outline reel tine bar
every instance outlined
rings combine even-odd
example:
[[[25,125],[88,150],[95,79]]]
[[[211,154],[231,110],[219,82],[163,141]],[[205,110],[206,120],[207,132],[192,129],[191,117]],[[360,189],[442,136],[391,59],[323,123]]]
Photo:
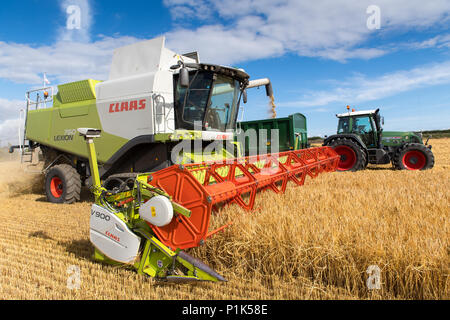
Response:
[[[331,172],[336,170],[339,160],[337,153],[331,147],[319,147],[308,149],[296,150],[272,154],[250,156],[242,158],[230,159],[179,166],[175,165],[152,174],[153,180],[147,182],[163,190],[171,196],[173,201],[192,211],[191,217],[187,218],[181,215],[176,216],[169,225],[162,227],[150,225],[161,241],[171,248],[185,249],[195,247],[204,242],[207,237],[225,228],[228,224],[208,233],[210,217],[213,205],[232,202],[236,203],[246,210],[253,210],[257,191],[270,189],[277,193],[285,193],[288,181],[292,181],[297,185],[303,185],[307,174],[313,179],[323,172]],[[243,199],[248,196],[247,202]]]

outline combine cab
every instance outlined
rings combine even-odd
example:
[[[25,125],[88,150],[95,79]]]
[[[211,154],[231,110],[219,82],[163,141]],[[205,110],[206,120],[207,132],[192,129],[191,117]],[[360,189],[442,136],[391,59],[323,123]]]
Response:
[[[431,150],[431,145],[428,145],[428,140],[424,145],[421,133],[409,132],[403,132],[383,131],[382,126],[383,120],[379,113],[379,109],[366,111],[354,111],[336,115],[339,121],[337,134],[326,138],[323,145],[332,147],[340,156],[338,171],[355,171],[365,169],[368,163],[373,164],[387,164],[391,162],[396,169],[405,170],[420,170],[431,169],[434,165],[434,156]]]

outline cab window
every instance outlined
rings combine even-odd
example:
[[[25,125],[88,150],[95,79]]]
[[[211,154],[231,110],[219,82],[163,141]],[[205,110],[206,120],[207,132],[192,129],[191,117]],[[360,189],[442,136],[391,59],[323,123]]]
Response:
[[[339,119],[338,128],[338,134],[347,133],[349,132],[349,118],[341,118]]]
[[[364,117],[355,117],[353,123],[353,133],[361,134],[365,134],[369,133],[373,131],[370,119],[370,118],[366,116]]]

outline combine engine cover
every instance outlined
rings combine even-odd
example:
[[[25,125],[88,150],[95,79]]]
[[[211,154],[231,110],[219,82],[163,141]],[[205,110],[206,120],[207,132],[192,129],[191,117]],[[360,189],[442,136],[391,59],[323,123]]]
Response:
[[[115,214],[104,208],[94,204],[91,209],[90,228],[90,239],[95,247],[110,259],[124,263],[131,264],[133,263],[138,255],[138,251],[140,246],[140,238],[131,231],[123,221],[118,218]]]

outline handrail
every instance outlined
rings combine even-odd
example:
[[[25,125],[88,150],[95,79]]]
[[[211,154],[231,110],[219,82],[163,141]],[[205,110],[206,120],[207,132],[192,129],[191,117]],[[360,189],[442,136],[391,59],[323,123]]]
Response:
[[[54,87],[51,86],[49,87],[40,88],[28,91],[26,94],[27,103],[28,107],[27,109],[31,106],[35,105],[36,106],[36,110],[38,110],[40,104],[44,104],[44,108],[47,108],[46,102],[53,102],[54,92]],[[36,101],[35,101],[29,96],[33,93],[37,93],[36,96]],[[45,94],[47,91],[47,94],[49,90],[52,93],[46,97],[45,98]],[[41,96],[38,94],[42,92],[43,96],[43,98],[41,101]]]

